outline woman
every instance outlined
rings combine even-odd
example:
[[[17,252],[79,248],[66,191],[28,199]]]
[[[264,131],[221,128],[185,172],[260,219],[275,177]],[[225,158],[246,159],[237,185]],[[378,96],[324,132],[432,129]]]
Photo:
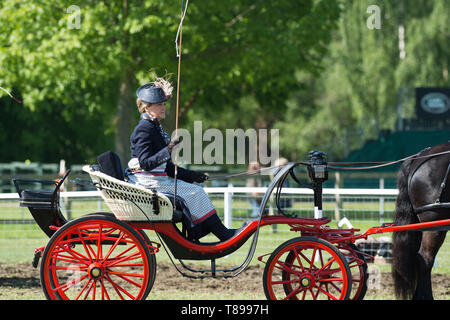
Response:
[[[174,165],[171,159],[171,154],[174,148],[180,141],[178,136],[171,140],[169,136],[162,128],[159,121],[165,118],[165,102],[171,97],[172,87],[165,79],[157,78],[155,82],[146,84],[137,89],[137,106],[141,115],[141,119],[131,135],[131,159],[128,164],[129,169],[127,170],[128,182],[138,184],[148,188],[153,188],[162,193],[174,196]],[[212,203],[201,186],[192,183],[202,183],[209,177],[202,173],[177,167],[177,199],[181,198],[190,211],[190,217],[184,216],[184,222],[187,226],[192,240],[197,240],[211,232],[223,242],[234,236],[237,230],[226,228],[220,220]]]

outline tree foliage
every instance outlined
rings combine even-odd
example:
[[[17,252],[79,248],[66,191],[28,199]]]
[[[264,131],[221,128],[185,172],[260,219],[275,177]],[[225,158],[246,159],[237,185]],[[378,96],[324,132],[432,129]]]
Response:
[[[449,62],[449,2],[445,0],[429,1],[381,1],[349,0],[344,2],[338,28],[333,34],[333,40],[329,45],[328,55],[324,60],[325,69],[320,78],[303,78],[309,85],[298,92],[287,113],[277,124],[284,132],[283,148],[292,159],[300,158],[312,149],[323,149],[333,158],[343,158],[353,149],[359,148],[366,139],[377,139],[381,130],[396,130],[397,106],[405,91],[413,92],[414,87],[423,86],[434,87],[449,86],[448,70]],[[368,27],[367,20],[372,14],[366,9],[375,4],[379,7],[381,25],[379,29]],[[405,56],[400,58],[399,37],[399,27],[404,27]],[[404,116],[414,117],[414,100],[410,99],[405,107]],[[313,107],[314,112],[303,114],[295,111],[306,104]]]
[[[181,127],[191,129],[194,121],[201,120],[204,128],[276,128],[280,130],[281,154],[292,160],[302,158],[310,149],[322,149],[334,157],[342,157],[366,139],[375,139],[381,130],[395,130],[398,98],[401,88],[412,88],[416,86],[448,86],[449,48],[449,2],[445,0],[428,1],[424,0],[375,1],[363,0],[282,0],[276,1],[256,0],[202,1],[190,0],[183,26],[183,32],[179,118]],[[67,10],[74,2],[66,0],[5,0],[0,3],[0,86],[12,90],[25,101],[15,109],[6,98],[0,100],[5,115],[0,122],[4,132],[0,134],[0,141],[7,144],[13,137],[20,137],[18,146],[10,147],[0,155],[2,159],[33,159],[43,161],[57,161],[62,153],[75,161],[92,161],[96,155],[110,148],[119,153],[124,161],[129,157],[129,135],[138,117],[135,102],[135,89],[158,75],[171,74],[174,85],[177,78],[177,61],[175,47],[175,37],[180,20],[181,1],[146,0],[76,1],[80,11]],[[374,4],[380,8],[381,29],[368,29],[367,20],[371,14],[366,10]],[[163,124],[169,132],[174,129],[176,97],[171,99],[168,117]],[[401,58],[399,52],[399,26],[405,29],[405,57]],[[80,18],[79,29],[71,26]]]
[[[0,63],[2,67],[1,85],[19,90],[26,106],[32,110],[59,106],[61,115],[72,121],[74,113],[82,110],[87,120],[97,110],[107,113],[116,138],[115,149],[125,160],[129,155],[128,142],[130,131],[136,120],[135,91],[138,85],[149,81],[156,71],[160,76],[166,72],[176,75],[177,67],[174,41],[180,18],[180,1],[145,0],[99,1],[79,0],[80,28],[70,28],[78,12],[67,12],[73,1],[59,0],[49,2],[38,0],[4,0],[0,6]],[[194,106],[209,118],[214,118],[215,111],[233,107],[244,95],[252,95],[259,101],[264,112],[279,110],[288,94],[298,86],[293,76],[296,69],[316,71],[325,52],[331,31],[339,15],[337,1],[313,0],[291,1],[253,1],[241,0],[219,1],[193,1],[189,3],[188,13],[183,25],[181,102],[180,113],[181,118]],[[173,98],[167,126],[173,128],[174,102]],[[53,104],[43,104],[50,100]]]

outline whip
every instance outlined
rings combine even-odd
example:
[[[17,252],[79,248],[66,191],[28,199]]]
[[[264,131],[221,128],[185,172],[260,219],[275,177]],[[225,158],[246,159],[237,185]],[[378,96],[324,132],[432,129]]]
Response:
[[[23,102],[17,99],[8,91],[2,87],[0,87],[0,89],[4,91],[6,93],[13,99],[17,102],[20,103],[21,103]]]
[[[184,0],[183,0],[181,8],[181,18],[177,33],[176,39],[175,41],[178,60],[177,90],[176,110],[175,121],[175,136],[178,136],[178,117],[180,90],[181,63],[181,55],[182,33],[182,26],[187,9],[188,5],[188,0],[186,2],[186,7],[184,4]],[[176,209],[177,182],[177,155],[175,152],[174,175],[174,206]],[[179,38],[179,46],[178,43],[178,36]]]

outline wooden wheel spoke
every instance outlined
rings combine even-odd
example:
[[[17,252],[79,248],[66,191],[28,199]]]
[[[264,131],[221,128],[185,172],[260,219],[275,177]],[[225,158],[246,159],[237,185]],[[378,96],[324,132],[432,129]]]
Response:
[[[298,294],[299,293],[303,290],[305,289],[302,288],[298,288],[294,290],[287,295],[284,299],[284,300],[288,300],[289,299],[293,296]]]
[[[324,266],[322,262],[322,267],[317,271],[315,272],[319,273],[323,271],[328,268],[329,269],[331,267],[332,263],[336,261],[336,260],[333,256]]]
[[[132,284],[140,288],[142,287],[142,284],[138,283],[135,281],[125,276],[126,275],[130,276],[135,277],[143,278],[143,275],[124,274],[116,273],[111,273],[113,274]]]
[[[277,261],[277,266],[275,266],[275,268],[288,272],[288,273],[297,275],[300,273],[294,270],[285,263],[280,261]]]
[[[274,285],[283,284],[293,284],[298,283],[298,280],[282,280],[280,281],[272,281],[271,284],[276,284]]]
[[[81,263],[84,264],[88,265],[89,263],[89,258],[71,248],[71,244],[72,243],[69,242],[65,243],[60,243],[58,247],[54,252],[55,256],[59,256],[62,252],[68,253],[70,255],[75,259]]]
[[[99,230],[97,242],[97,252],[96,256],[98,259],[102,259],[102,241],[101,243],[102,237],[102,224],[99,224],[98,230],[99,228]]]
[[[41,280],[45,295],[50,299],[79,300],[144,299],[149,293],[154,282],[154,274],[156,260],[149,254],[147,247],[138,230],[124,222],[115,219],[111,217],[99,215],[89,215],[70,221],[60,228],[51,239],[44,251],[41,264],[42,276]]]
[[[294,248],[294,251],[293,251],[295,255],[295,257],[299,265],[302,272],[304,272],[304,268],[302,262],[300,258],[300,255],[304,257],[305,258],[303,254],[296,249],[298,248]]]
[[[85,300],[87,299],[89,294],[91,291],[91,289],[93,293],[92,300],[95,300],[95,293],[96,285],[96,281],[91,279],[90,282],[89,288],[87,290],[83,299]]]
[[[104,301],[106,296],[106,300],[110,300],[110,298],[106,288],[104,284],[103,279],[100,280],[101,288],[101,299]]]
[[[87,266],[89,263],[86,262],[76,258],[73,256],[69,256],[57,255],[56,258],[59,261],[67,262],[73,264],[81,264],[85,266]]]
[[[121,272],[116,272],[110,271],[107,273],[111,275],[126,276],[142,278],[144,277],[144,274],[131,273]]]
[[[69,281],[64,284],[57,287],[51,290],[55,291],[63,290],[61,291],[66,291],[75,285],[79,283],[85,279],[88,275],[86,274],[74,279],[73,279]]]
[[[85,284],[76,297],[75,300],[79,300],[79,299],[90,283],[91,281],[91,279],[89,279]]]
[[[140,252],[136,252],[124,257],[123,257],[119,259],[116,259],[117,257],[112,260],[113,259],[104,262],[106,266],[111,267],[118,267],[118,264],[123,262],[136,260],[137,259],[142,259],[142,254],[141,256]]]
[[[137,299],[126,290],[113,281],[109,276],[110,275],[105,275],[105,277],[111,284],[115,290],[118,295],[119,295],[122,300],[124,300],[123,296],[119,293],[121,292],[125,294],[130,298],[134,300]]]
[[[114,263],[116,264],[111,265],[111,264],[107,266],[111,268],[128,267],[142,267],[145,265],[142,263],[132,263],[124,264],[120,264]]]
[[[314,269],[315,269],[314,264],[314,259],[310,259],[307,257],[301,252],[298,253],[299,258],[300,256],[304,259],[306,263],[310,265],[310,268],[308,270],[310,271]],[[303,266],[302,271],[305,271],[305,269]]]
[[[104,258],[104,260],[107,260],[112,253],[116,248],[120,242],[125,236],[125,234],[121,232],[120,236],[119,236],[115,242],[110,248],[108,252]],[[135,246],[135,245],[136,244],[132,245]]]
[[[91,256],[90,251],[87,247],[87,243],[86,245],[85,240],[81,235],[81,233],[80,228],[76,228],[78,229],[76,230],[79,237],[80,242],[81,241],[86,253],[87,253],[88,257],[90,263],[92,263],[93,260]]]
[[[318,289],[318,294],[319,292],[319,291],[326,295],[327,296],[331,299],[334,300],[338,300],[338,297],[333,296],[328,290],[323,290],[320,285],[315,287]],[[341,293],[341,290],[338,290],[339,293]]]
[[[57,266],[56,265],[55,270],[67,270],[74,271],[86,271],[87,269],[87,267],[81,267],[70,265],[68,266]]]
[[[341,282],[345,280],[342,278],[322,278],[324,279],[320,279],[317,281],[323,283],[334,282]]]

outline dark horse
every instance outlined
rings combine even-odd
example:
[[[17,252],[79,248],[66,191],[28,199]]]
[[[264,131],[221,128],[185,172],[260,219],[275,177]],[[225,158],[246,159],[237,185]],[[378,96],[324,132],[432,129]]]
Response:
[[[425,149],[416,156],[404,162],[399,170],[398,179],[399,194],[397,198],[394,225],[401,225],[445,219],[450,219],[450,206],[444,204],[450,202],[450,188],[448,179],[450,175],[450,153],[444,153],[450,150],[450,142]],[[396,297],[404,299],[433,299],[431,280],[431,270],[438,252],[445,239],[446,233],[445,227],[438,230],[411,231],[393,232],[393,257],[392,268]],[[430,208],[419,208],[424,206],[439,203],[443,205],[439,207],[434,205]],[[444,152],[440,155],[432,155]]]

